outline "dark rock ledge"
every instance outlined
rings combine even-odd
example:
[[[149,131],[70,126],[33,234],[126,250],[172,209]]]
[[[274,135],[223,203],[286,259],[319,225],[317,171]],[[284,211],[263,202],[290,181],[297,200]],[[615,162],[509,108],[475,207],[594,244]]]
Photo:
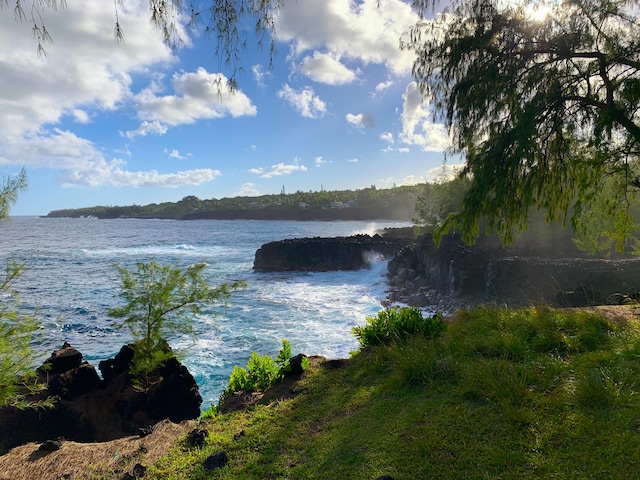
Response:
[[[471,247],[454,235],[445,236],[440,245],[436,246],[430,236],[410,239],[406,234],[396,235],[391,231],[381,236],[358,235],[350,237],[289,239],[265,244],[255,254],[254,269],[261,271],[313,271],[354,270],[366,268],[372,253],[388,259],[388,297],[382,302],[385,306],[399,304],[431,308],[447,312],[480,304],[497,304],[517,307],[535,304],[576,307],[603,304],[619,304],[640,297],[640,258],[597,259],[588,257],[577,249],[568,235],[554,237],[553,241],[530,236],[510,247],[504,249],[497,237],[482,237]]]
[[[12,407],[0,408],[0,455],[14,447],[29,442],[42,442],[62,438],[79,442],[92,442],[107,441],[139,433],[164,419],[168,419],[175,423],[199,417],[202,400],[195,379],[175,357],[169,360],[156,372],[158,380],[145,392],[133,387],[128,371],[133,357],[132,346],[124,346],[116,356],[100,363],[101,379],[93,366],[82,360],[82,354],[66,342],[61,349],[55,351],[37,371],[41,381],[48,386],[41,397],[55,397],[55,404],[53,409],[30,409],[20,410]]]
[[[377,235],[355,235],[350,237],[314,238],[308,238],[288,239],[265,244],[255,253],[254,269],[260,271],[319,271],[356,270],[368,267],[372,256],[378,255],[388,259],[394,255],[411,242],[407,239]]]

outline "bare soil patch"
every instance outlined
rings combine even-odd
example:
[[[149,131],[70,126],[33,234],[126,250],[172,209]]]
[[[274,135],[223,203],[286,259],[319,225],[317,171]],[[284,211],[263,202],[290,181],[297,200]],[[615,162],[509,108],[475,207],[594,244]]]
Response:
[[[85,480],[93,478],[108,479],[121,479],[126,472],[131,472],[135,464],[139,463],[146,466],[151,465],[177,445],[178,439],[185,435],[197,425],[197,421],[187,421],[176,424],[166,420],[155,425],[152,433],[144,437],[132,436],[117,439],[112,441],[96,443],[80,443],[69,441],[63,441],[59,450],[51,452],[39,451],[40,443],[30,443],[14,448],[8,453],[0,457],[0,480]]]

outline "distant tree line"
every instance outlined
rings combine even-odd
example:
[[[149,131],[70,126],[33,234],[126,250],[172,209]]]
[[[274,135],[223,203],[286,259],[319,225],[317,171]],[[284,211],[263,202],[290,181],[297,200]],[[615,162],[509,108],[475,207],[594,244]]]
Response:
[[[399,217],[410,220],[415,216],[415,206],[418,198],[423,192],[425,184],[408,186],[398,186],[387,189],[380,189],[373,186],[356,190],[330,191],[326,190],[303,192],[272,194],[268,195],[231,197],[218,199],[214,198],[203,200],[195,196],[188,196],[176,202],[153,203],[143,206],[139,205],[121,206],[96,206],[83,208],[54,210],[48,213],[47,217],[95,217],[103,219],[126,218],[147,218],[182,219],[195,213],[236,210],[274,209],[281,210],[351,208],[375,209],[398,212]]]

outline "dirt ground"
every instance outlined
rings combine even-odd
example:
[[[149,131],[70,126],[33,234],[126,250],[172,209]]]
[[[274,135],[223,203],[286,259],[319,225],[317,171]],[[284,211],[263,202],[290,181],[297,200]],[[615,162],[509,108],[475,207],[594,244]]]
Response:
[[[166,420],[156,425],[152,433],[146,437],[132,436],[101,443],[80,443],[62,440],[60,449],[52,452],[43,452],[39,450],[40,444],[31,443],[14,448],[8,453],[0,457],[0,480],[84,480],[88,478],[119,479],[127,472],[131,473],[135,464],[149,465],[154,463],[176,445],[177,439],[185,435],[196,427],[198,421],[189,421],[178,424]]]

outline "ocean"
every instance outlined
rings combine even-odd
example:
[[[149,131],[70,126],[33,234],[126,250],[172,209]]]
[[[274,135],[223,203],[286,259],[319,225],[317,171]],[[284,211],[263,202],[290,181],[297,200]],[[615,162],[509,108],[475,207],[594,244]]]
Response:
[[[20,297],[21,308],[39,317],[43,327],[33,345],[43,360],[66,341],[83,353],[84,359],[97,367],[99,361],[112,357],[131,339],[129,331],[118,327],[119,322],[107,316],[108,308],[121,305],[119,282],[114,263],[134,270],[137,261],[186,266],[196,262],[207,262],[206,274],[213,284],[244,279],[248,288],[234,292],[227,306],[220,305],[203,312],[195,321],[197,335],[167,339],[198,383],[203,400],[203,410],[217,402],[235,365],[245,366],[252,352],[276,356],[284,337],[292,343],[293,354],[321,355],[331,358],[344,358],[358,345],[350,330],[382,308],[380,303],[385,297],[386,261],[375,260],[368,270],[313,273],[289,272],[263,273],[252,270],[255,252],[264,243],[289,238],[347,236],[360,233],[371,233],[382,228],[407,226],[407,222],[387,221],[370,222],[358,221],[315,222],[231,220],[203,220],[187,221],[120,219],[114,220],[25,217],[13,217],[0,223],[0,259],[13,257],[26,265],[27,269],[14,286]]]

